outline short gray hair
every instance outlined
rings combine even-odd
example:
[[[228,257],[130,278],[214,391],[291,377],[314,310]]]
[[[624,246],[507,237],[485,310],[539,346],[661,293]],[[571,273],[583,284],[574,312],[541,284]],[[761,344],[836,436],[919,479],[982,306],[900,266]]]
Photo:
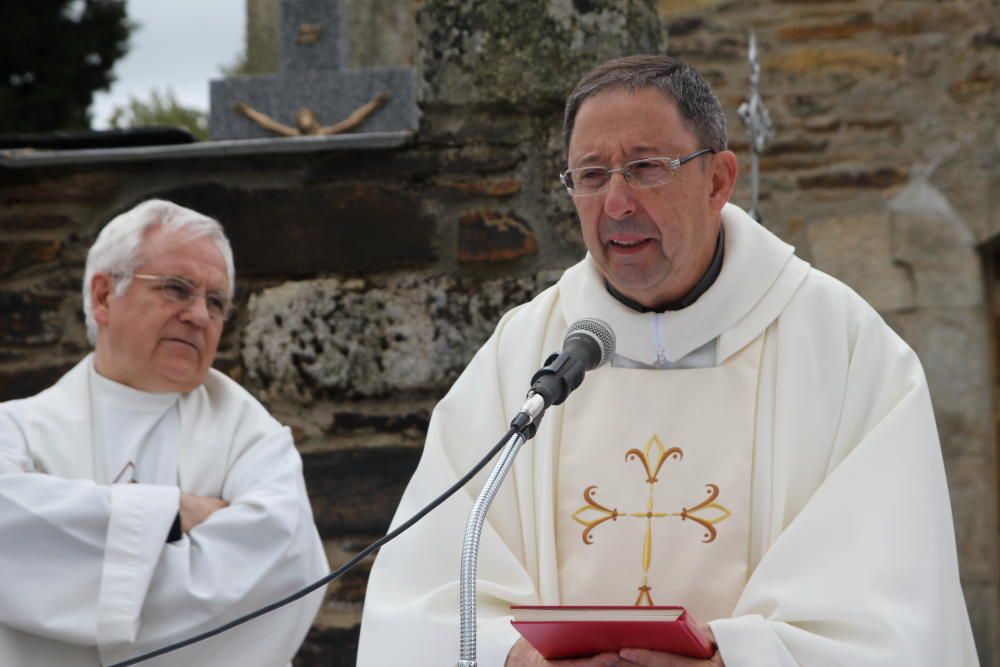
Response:
[[[147,231],[156,226],[189,233],[192,238],[207,236],[214,242],[225,260],[231,296],[234,290],[235,269],[231,247],[220,223],[208,216],[165,200],[151,199],[142,202],[131,209],[113,218],[102,230],[88,252],[83,283],[83,304],[88,340],[92,345],[96,345],[98,328],[94,317],[90,291],[94,274],[100,272],[111,274],[116,278],[115,294],[122,295],[128,287],[133,273],[142,261],[141,250]]]
[[[719,101],[711,87],[695,69],[667,55],[640,55],[620,58],[603,63],[584,76],[567,99],[565,110],[563,134],[564,146],[567,152],[578,111],[585,100],[599,93],[612,89],[623,88],[629,91],[647,87],[654,87],[662,91],[675,101],[682,117],[698,140],[701,148],[712,148],[719,152],[727,149],[726,118]]]

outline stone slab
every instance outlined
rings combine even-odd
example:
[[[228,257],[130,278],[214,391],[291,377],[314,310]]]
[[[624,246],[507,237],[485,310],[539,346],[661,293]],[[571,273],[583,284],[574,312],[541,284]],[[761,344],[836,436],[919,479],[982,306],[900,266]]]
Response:
[[[236,260],[237,276],[311,276],[325,272],[376,271],[430,261],[434,258],[432,243],[435,227],[432,221],[421,216],[419,195],[398,186],[385,188],[369,183],[362,184],[350,182],[298,189],[249,189],[211,184],[203,184],[156,191],[150,194],[200,211],[221,221],[231,241]]]
[[[328,536],[362,533],[369,534],[382,534],[387,530],[399,500],[420,458],[420,447],[398,447],[343,449],[303,454],[304,474],[317,526],[321,534]]]
[[[209,135],[212,140],[261,138],[275,138],[277,134],[264,128],[232,108],[239,101],[289,127],[296,127],[295,116],[300,109],[307,108],[314,112],[323,126],[329,126],[341,121],[378,94],[389,94],[389,101],[363,122],[353,133],[386,132],[418,129],[420,113],[416,103],[416,82],[413,68],[400,66],[352,70],[317,72],[297,72],[272,75],[234,77],[210,82],[211,108],[209,123]]]
[[[132,163],[174,160],[272,155],[288,155],[335,152],[350,150],[372,151],[397,148],[413,144],[415,140],[414,130],[401,131],[278,138],[239,139],[170,146],[62,151],[0,151],[0,167],[22,169],[45,166],[78,165],[95,165],[113,163]],[[92,178],[85,179],[76,173],[70,178],[71,184],[82,183],[70,193],[59,189],[64,181],[55,182],[50,178],[47,182],[52,184],[43,190],[35,186],[31,194],[48,201],[55,197],[62,199],[73,197],[89,200],[107,198],[97,187],[104,185]],[[90,195],[81,188],[88,183],[93,186]],[[41,196],[50,190],[55,194],[46,198]],[[9,182],[11,171],[4,173],[4,178]],[[7,187],[0,198],[14,190]],[[59,225],[54,216],[49,224]]]
[[[343,0],[282,0],[280,10],[281,17],[280,34],[280,71],[284,73],[333,70],[341,69],[346,66],[348,52],[347,19]]]
[[[900,310],[914,306],[914,288],[910,273],[893,261],[890,218],[886,215],[870,214],[810,220],[807,235],[813,263],[818,269],[830,274],[849,285],[878,310]]]

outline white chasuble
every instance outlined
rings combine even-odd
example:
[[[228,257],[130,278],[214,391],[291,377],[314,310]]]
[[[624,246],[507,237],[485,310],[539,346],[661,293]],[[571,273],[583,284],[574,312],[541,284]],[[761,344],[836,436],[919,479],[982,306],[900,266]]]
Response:
[[[0,535],[9,536],[0,552],[0,666],[84,667],[117,662],[203,632],[252,611],[311,583],[328,571],[303,484],[300,459],[289,432],[241,387],[213,369],[200,387],[185,394],[153,395],[118,385],[96,375],[90,355],[53,386],[35,397],[0,403]],[[211,639],[143,663],[158,667],[181,665],[237,665],[271,667],[288,664],[308,630],[323,593],[317,594]],[[222,498],[230,503],[174,542],[165,542],[183,492]]]
[[[754,420],[762,335],[717,367],[669,370],[601,369],[601,382],[584,383],[567,403],[560,449],[556,522],[560,586],[563,604],[651,605],[684,605],[701,621],[729,616],[747,582]]]
[[[518,458],[490,508],[482,536],[477,577],[478,657],[481,667],[502,667],[519,634],[510,627],[510,604],[684,604],[698,621],[710,623],[726,667],[973,667],[978,664],[960,586],[948,493],[926,382],[916,356],[855,293],[796,258],[789,247],[733,205],[723,209],[724,263],[715,283],[690,306],[677,311],[637,314],[609,295],[591,258],[567,270],[556,286],[507,314],[433,413],[421,461],[401,501],[393,526],[409,518],[476,463],[523,402],[531,376],[560,345],[569,325],[584,317],[601,318],[616,332],[616,365],[624,359],[633,367],[594,370],[563,405],[551,408]],[[453,665],[458,655],[458,573],[464,526],[487,471],[380,552],[369,577],[358,654],[358,667]]]

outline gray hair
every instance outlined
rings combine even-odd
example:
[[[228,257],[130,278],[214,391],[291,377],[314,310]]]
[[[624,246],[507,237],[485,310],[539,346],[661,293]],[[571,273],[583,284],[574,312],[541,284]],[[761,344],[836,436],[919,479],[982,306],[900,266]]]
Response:
[[[567,99],[565,110],[563,135],[564,147],[568,151],[576,116],[583,102],[590,97],[607,90],[623,88],[631,92],[639,88],[652,87],[658,88],[674,100],[682,117],[699,142],[699,148],[709,147],[719,152],[727,149],[726,118],[719,101],[710,86],[695,69],[666,55],[640,55],[620,58],[603,63],[584,76]]]
[[[133,208],[113,218],[102,230],[88,252],[83,283],[83,304],[88,340],[92,345],[96,345],[98,328],[94,317],[90,291],[94,274],[100,272],[110,274],[116,278],[115,293],[120,296],[128,288],[132,275],[143,259],[141,255],[142,245],[147,232],[153,227],[160,226],[172,230],[185,231],[193,238],[207,236],[213,241],[223,256],[226,266],[231,298],[234,290],[235,269],[231,247],[220,223],[205,215],[165,200],[151,199],[140,203]]]

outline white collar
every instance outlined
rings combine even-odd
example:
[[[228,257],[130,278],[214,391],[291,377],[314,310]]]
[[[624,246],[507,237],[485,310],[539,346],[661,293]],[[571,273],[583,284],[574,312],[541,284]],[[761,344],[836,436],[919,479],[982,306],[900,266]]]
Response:
[[[717,338],[716,362],[720,363],[758,336],[779,315],[808,271],[808,265],[794,256],[794,248],[779,239],[736,206],[728,203],[721,212],[725,231],[725,254],[722,269],[714,284],[693,304],[684,309],[662,313],[639,313],[627,307],[608,293],[602,276],[589,254],[584,260],[566,271],[559,285],[563,311],[567,321],[571,323],[583,318],[594,317],[606,320],[615,332],[618,353],[641,363],[653,365],[661,354],[670,362],[675,362]]]
[[[97,371],[93,355],[90,356],[89,372],[93,389],[100,398],[102,404],[106,406],[138,412],[162,413],[165,409],[174,404],[181,394],[177,392],[150,392],[136,389],[105,377]]]

